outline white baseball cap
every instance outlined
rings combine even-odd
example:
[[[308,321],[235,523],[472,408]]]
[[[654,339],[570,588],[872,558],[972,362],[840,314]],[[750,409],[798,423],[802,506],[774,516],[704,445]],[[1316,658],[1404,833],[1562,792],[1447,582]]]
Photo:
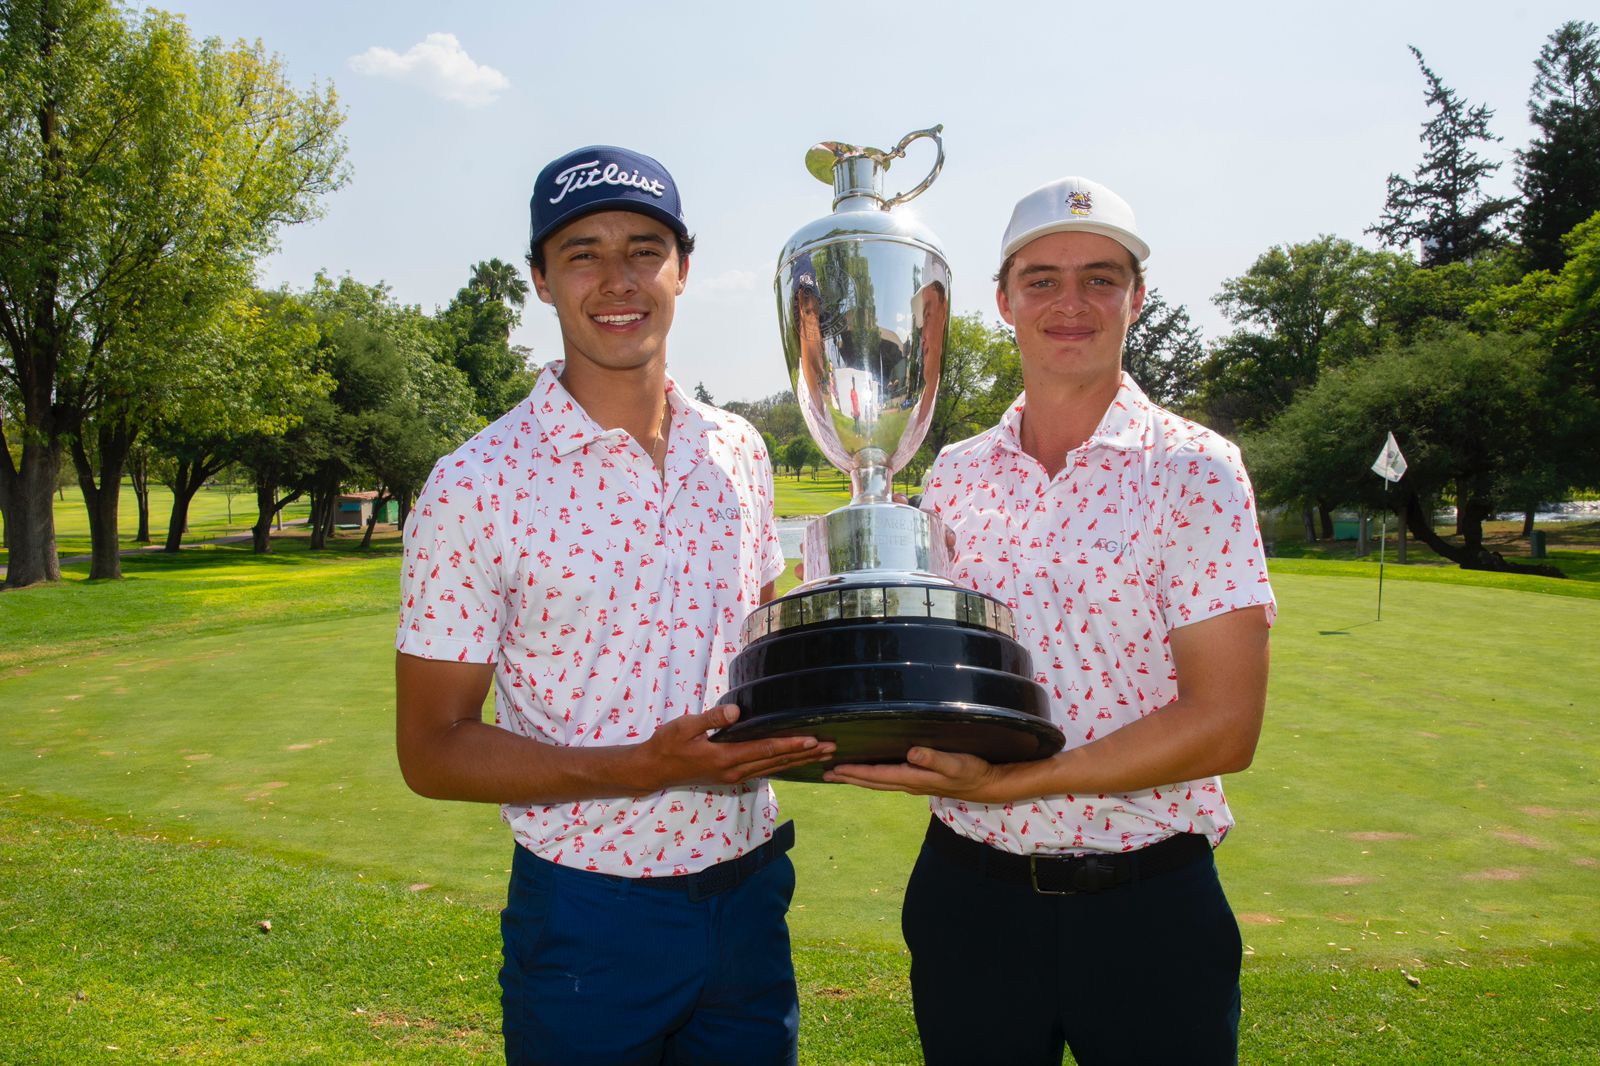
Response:
[[[1070,176],[1042,185],[1017,202],[1002,241],[1002,260],[1034,239],[1055,232],[1081,230],[1106,236],[1123,245],[1142,263],[1148,259],[1151,248],[1138,234],[1134,214],[1127,202],[1107,187],[1084,177]]]

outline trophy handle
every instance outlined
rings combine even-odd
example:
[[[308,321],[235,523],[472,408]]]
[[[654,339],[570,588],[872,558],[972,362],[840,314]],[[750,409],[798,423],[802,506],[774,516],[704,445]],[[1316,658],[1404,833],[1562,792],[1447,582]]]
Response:
[[[937,156],[933,167],[923,180],[911,189],[887,199],[883,204],[886,210],[915,198],[927,189],[940,173],[945,159],[940,134],[944,126],[940,124],[931,128],[913,132],[905,136],[887,156],[888,159],[903,158],[907,147],[914,141],[920,138],[926,138],[934,140],[937,147]]]

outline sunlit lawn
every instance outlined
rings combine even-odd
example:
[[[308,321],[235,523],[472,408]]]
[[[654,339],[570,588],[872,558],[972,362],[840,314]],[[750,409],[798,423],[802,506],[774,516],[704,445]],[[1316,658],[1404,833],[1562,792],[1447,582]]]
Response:
[[[269,558],[235,547],[129,559],[124,583],[84,583],[79,565],[60,586],[0,593],[0,1020],[0,1063],[191,1059],[221,1062],[475,1061],[497,1050],[496,921],[511,844],[493,809],[416,798],[401,784],[392,757],[392,632],[397,563],[392,533],[372,553],[308,551],[292,536]],[[1242,823],[1218,856],[1246,938],[1244,1062],[1590,1062],[1600,1055],[1600,951],[1592,916],[1600,878],[1600,815],[1592,796],[1600,739],[1594,679],[1600,671],[1600,583],[1467,574],[1444,567],[1388,567],[1382,621],[1375,621],[1375,565],[1299,558],[1280,562],[1269,721],[1255,765],[1228,786]],[[897,915],[900,893],[927,814],[919,800],[780,782],[780,801],[798,824],[800,882],[792,918],[804,999],[802,1062],[917,1062]]]
[[[184,544],[192,544],[214,538],[248,533],[257,518],[254,490],[247,486],[216,485],[202,488],[191,502]],[[88,516],[80,491],[73,486],[56,494],[54,510],[58,553],[63,557],[83,555],[91,551]],[[164,546],[170,520],[173,495],[165,485],[152,483],[150,489],[150,544]],[[119,500],[119,542],[123,550],[142,547],[135,539],[138,529],[137,501],[131,483],[124,479]],[[302,499],[285,507],[280,517],[285,524],[304,520],[309,512],[307,500]],[[0,547],[0,565],[6,562],[8,553]]]

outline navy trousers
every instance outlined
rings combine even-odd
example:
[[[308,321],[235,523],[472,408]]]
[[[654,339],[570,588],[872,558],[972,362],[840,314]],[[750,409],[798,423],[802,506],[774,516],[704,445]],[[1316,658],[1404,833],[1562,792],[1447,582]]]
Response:
[[[785,854],[734,887],[698,901],[682,890],[562,867],[540,859],[516,846],[507,905],[502,914],[504,964],[500,973],[506,1058],[508,1064],[623,1066],[669,1064],[795,1064],[799,1007],[785,919],[794,888],[794,868]]]
[[[1060,1066],[1066,1047],[1080,1066],[1183,1063],[1187,1066],[1237,1063],[1241,942],[1238,926],[1221,888],[1209,851],[1179,868],[1090,894],[1046,896],[1025,883],[994,879],[925,844],[908,883],[901,927],[912,957],[911,977],[915,1018],[928,1065]]]

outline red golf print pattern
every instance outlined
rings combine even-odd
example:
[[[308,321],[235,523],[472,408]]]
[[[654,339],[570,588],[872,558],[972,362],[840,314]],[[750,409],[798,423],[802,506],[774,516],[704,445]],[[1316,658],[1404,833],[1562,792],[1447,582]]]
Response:
[[[1275,615],[1251,488],[1236,448],[1222,437],[1152,404],[1127,374],[1098,429],[1053,479],[1019,445],[1024,397],[988,432],[945,449],[930,469],[922,506],[939,514],[955,533],[958,558],[955,580],[1007,602],[1015,612],[1019,638],[1033,656],[1037,679],[1051,694],[1053,720],[1065,730],[1068,749],[1088,743],[1174,700],[1178,694],[1168,638],[1172,629],[1236,609],[1265,604],[1269,620]],[[934,799],[932,807],[948,824],[969,837],[1015,853],[1136,849],[1176,832],[1204,833],[1218,843],[1233,821],[1218,779],[1209,778],[1127,795],[1057,797],[1002,806]]]
[[[761,438],[746,421],[688,398],[669,381],[672,415],[664,479],[641,447],[623,430],[602,430],[561,386],[559,361],[544,368],[529,399],[438,463],[407,524],[397,648],[406,655],[495,665],[496,722],[514,733],[567,747],[641,742],[667,720],[700,711],[721,690],[745,616],[784,567],[772,511],[772,473]],[[674,789],[643,797],[502,808],[519,842],[549,862],[634,877],[684,874],[743,853],[771,837],[777,808],[768,784]]]

